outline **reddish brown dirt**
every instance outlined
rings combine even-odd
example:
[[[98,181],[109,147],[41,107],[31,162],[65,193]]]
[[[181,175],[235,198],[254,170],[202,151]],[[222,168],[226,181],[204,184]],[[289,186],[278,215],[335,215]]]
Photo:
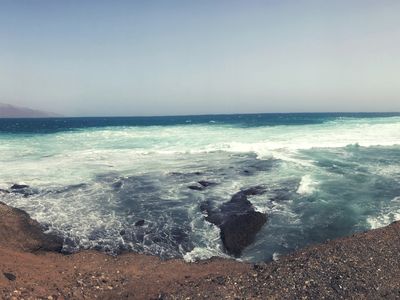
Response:
[[[64,255],[52,252],[37,252],[33,253],[7,245],[0,235],[0,299],[206,299],[307,299],[326,298],[330,299],[353,298],[387,298],[391,299],[400,298],[400,223],[396,222],[384,228],[310,247],[283,258],[279,261],[256,266],[231,260],[214,259],[203,262],[190,264],[180,260],[162,261],[155,257],[130,253],[114,257],[93,251],[85,251],[72,255]],[[0,228],[2,217],[0,211]]]

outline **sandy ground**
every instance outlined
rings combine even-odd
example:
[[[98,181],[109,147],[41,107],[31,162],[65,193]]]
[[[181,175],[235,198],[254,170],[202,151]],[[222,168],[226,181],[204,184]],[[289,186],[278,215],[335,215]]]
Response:
[[[48,251],[25,249],[22,244],[12,246],[8,243],[11,236],[3,237],[0,229],[0,298],[5,299],[311,299],[322,298],[333,299],[364,298],[373,299],[380,298],[391,299],[400,298],[400,223],[396,222],[387,227],[309,247],[272,263],[256,265],[241,263],[234,260],[214,259],[197,263],[186,263],[182,260],[174,260],[162,261],[155,257],[130,253],[114,257],[93,251],[84,251],[70,256]],[[1,221],[6,219],[0,208],[0,228],[4,226]]]

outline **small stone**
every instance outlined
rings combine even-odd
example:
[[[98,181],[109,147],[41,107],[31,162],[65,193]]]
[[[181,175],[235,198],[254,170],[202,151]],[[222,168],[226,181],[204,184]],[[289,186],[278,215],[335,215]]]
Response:
[[[6,278],[11,281],[15,281],[16,280],[16,276],[14,274],[5,272],[6,273],[3,273]]]

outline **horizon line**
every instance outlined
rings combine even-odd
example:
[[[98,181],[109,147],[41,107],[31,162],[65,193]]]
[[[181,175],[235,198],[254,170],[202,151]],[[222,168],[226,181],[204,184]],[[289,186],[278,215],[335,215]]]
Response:
[[[60,119],[67,118],[71,119],[76,118],[150,118],[173,117],[191,117],[214,116],[218,116],[241,115],[279,115],[290,114],[294,115],[309,114],[400,114],[400,111],[396,111],[392,112],[388,111],[315,111],[313,112],[309,111],[304,112],[256,112],[234,113],[220,113],[198,114],[188,114],[166,115],[119,115],[111,116],[113,115],[84,116],[66,116],[64,115],[40,117],[0,117],[0,119]]]

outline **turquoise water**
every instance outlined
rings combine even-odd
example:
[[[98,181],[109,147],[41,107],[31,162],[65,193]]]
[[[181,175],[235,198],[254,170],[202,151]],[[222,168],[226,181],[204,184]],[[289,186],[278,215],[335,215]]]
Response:
[[[0,193],[0,200],[25,210],[46,226],[47,230],[57,232],[65,237],[64,251],[75,251],[81,248],[94,248],[113,253],[128,250],[158,255],[165,258],[182,257],[188,260],[203,259],[213,256],[225,256],[217,227],[205,221],[199,205],[205,201],[211,201],[217,205],[228,201],[232,195],[244,188],[259,185],[267,187],[267,193],[249,198],[257,210],[267,214],[268,220],[256,237],[255,242],[245,249],[240,259],[248,261],[268,260],[310,244],[368,229],[384,226],[400,218],[400,115],[392,114],[262,114],[255,115],[192,116],[139,118],[6,119],[0,120],[0,188],[7,189],[14,183],[24,183],[31,187],[30,195]],[[200,180],[207,180],[217,184],[200,191],[187,188]],[[133,226],[139,220],[145,221],[143,226]]]

